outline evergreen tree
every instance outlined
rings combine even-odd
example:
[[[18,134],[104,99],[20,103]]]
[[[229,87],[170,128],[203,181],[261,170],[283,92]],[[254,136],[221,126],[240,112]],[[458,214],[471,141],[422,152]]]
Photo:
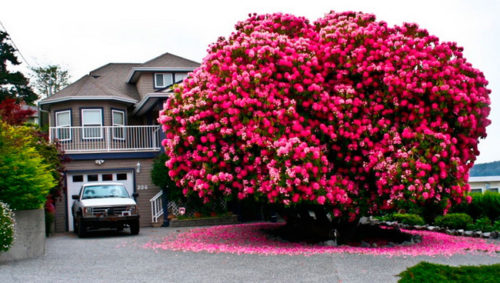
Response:
[[[7,98],[14,98],[18,100],[23,100],[28,104],[32,105],[38,98],[37,94],[35,94],[29,85],[28,79],[20,72],[12,72],[7,69],[8,64],[14,65],[21,65],[17,57],[15,48],[11,45],[8,33],[0,30],[0,102]]]

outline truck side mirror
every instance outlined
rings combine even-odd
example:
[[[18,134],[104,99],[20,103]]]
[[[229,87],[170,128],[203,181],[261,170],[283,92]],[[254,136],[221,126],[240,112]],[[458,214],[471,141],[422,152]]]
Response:
[[[131,195],[135,198],[136,198],[140,195],[136,192],[135,192]]]
[[[79,199],[79,195],[72,195],[72,199],[74,200],[78,200]]]

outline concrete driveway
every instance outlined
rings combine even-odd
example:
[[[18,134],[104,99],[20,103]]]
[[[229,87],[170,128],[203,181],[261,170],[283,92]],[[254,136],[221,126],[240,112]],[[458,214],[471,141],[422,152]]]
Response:
[[[39,258],[0,265],[0,282],[166,282],[395,282],[399,279],[396,275],[408,267],[423,261],[454,265],[474,265],[500,263],[500,256],[476,255],[457,255],[449,258],[443,257],[396,257],[390,258],[379,256],[339,254],[304,256],[271,256],[195,253],[187,252],[159,251],[143,248],[144,244],[153,241],[160,241],[167,234],[185,230],[190,228],[144,228],[138,236],[130,236],[125,233],[105,232],[93,233],[90,238],[80,239],[70,233],[58,234],[47,239],[46,254]]]

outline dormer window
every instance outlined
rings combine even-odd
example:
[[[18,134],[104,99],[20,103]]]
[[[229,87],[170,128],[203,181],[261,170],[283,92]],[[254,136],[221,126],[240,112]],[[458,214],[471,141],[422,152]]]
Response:
[[[154,87],[157,88],[164,88],[173,84],[173,74],[171,73],[155,73],[154,78]]]

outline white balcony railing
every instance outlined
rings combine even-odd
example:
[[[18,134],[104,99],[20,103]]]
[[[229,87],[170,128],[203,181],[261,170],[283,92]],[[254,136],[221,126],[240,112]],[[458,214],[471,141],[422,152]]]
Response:
[[[50,127],[49,134],[51,141],[59,141],[62,150],[68,153],[112,152],[128,152],[151,151],[159,151],[161,146],[160,139],[160,126],[107,126],[63,127]]]

